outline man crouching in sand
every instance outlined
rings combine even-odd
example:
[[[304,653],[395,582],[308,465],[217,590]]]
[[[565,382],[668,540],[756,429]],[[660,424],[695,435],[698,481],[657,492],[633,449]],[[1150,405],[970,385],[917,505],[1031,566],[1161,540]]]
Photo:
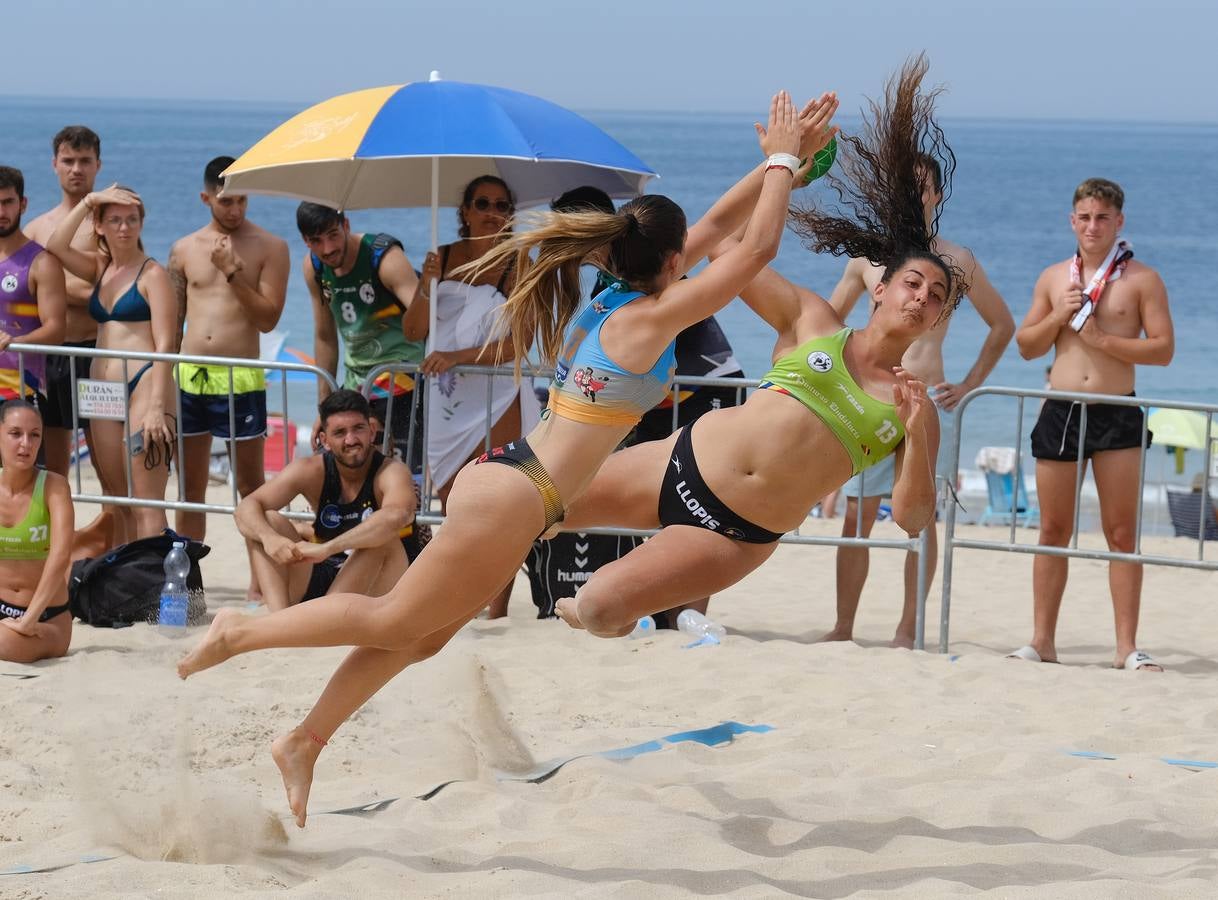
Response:
[[[335,591],[389,591],[409,564],[400,538],[410,533],[416,508],[414,485],[408,466],[385,457],[373,446],[368,401],[357,392],[342,389],[329,395],[319,406],[323,440],[328,448],[321,453],[292,461],[283,471],[242,500],[235,513],[236,524],[248,545],[251,569],[260,584],[264,602],[273,611]],[[312,540],[304,540],[293,524],[278,511],[298,496],[304,497],[315,512]]]

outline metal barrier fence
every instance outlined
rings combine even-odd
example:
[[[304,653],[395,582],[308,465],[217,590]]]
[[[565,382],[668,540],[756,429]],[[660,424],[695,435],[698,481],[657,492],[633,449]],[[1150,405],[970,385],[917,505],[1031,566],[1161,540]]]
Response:
[[[331,388],[338,387],[332,375],[316,366],[300,363],[231,357],[219,357],[48,345],[13,343],[7,350],[17,353],[19,371],[24,372],[24,354],[57,355],[69,358],[71,385],[77,384],[77,359],[84,357],[91,359],[107,358],[123,360],[123,382],[130,380],[129,362],[136,361],[182,363],[222,367],[228,369],[229,435],[236,435],[236,417],[234,400],[233,369],[248,368],[282,371],[282,410],[286,420],[289,409],[286,372],[299,372],[312,374],[330,384]],[[178,500],[133,497],[132,454],[124,453],[128,493],[126,497],[83,493],[80,453],[75,453],[75,488],[71,497],[76,501],[119,506],[146,507],[208,513],[232,514],[239,500],[235,477],[232,481],[232,505],[185,501],[185,477],[181,465],[176,466],[178,481]],[[72,433],[76,434],[80,424],[77,392],[71,392],[72,414]],[[124,435],[128,446],[131,439],[130,403],[124,404]],[[180,391],[174,390],[175,417],[180,424],[182,416]],[[180,428],[176,430],[177,459],[182,460],[183,438]],[[235,470],[234,441],[228,439],[230,471]],[[285,467],[291,454],[285,432],[283,455]],[[289,513],[293,518],[305,518],[305,513]]]
[[[927,588],[925,576],[928,564],[929,532],[925,530],[916,537],[901,539],[825,537],[800,534],[798,529],[781,537],[780,543],[807,546],[857,547],[904,550],[918,554],[917,575],[918,579],[915,648],[924,650],[925,610]],[[736,404],[741,402],[747,390],[758,387],[760,380],[739,378],[678,375],[671,388],[673,431],[678,427],[681,388],[723,387],[736,389]],[[370,371],[362,387],[365,397],[371,397],[373,385],[378,378],[394,373],[406,373],[415,376],[415,385],[424,385],[427,379],[418,377],[419,364],[395,363],[379,366]],[[432,511],[433,487],[425,475],[423,479],[421,512],[416,518],[422,524],[434,525],[443,524],[444,516]],[[422,434],[416,434],[416,418],[420,403],[426,403],[419,390],[414,390],[410,400],[408,439],[412,446],[416,437],[426,446],[426,411],[424,407]],[[507,366],[459,365],[449,371],[460,374],[500,375],[512,378],[514,368]],[[611,527],[587,528],[584,533],[644,537],[659,533],[654,529],[646,530]],[[491,403],[493,384],[488,378],[484,449],[491,450],[490,432],[493,425]],[[394,399],[391,395],[388,400],[382,451],[388,454],[391,441],[391,422],[395,414]],[[554,370],[524,367],[522,378],[552,378]],[[862,503],[858,503],[856,530],[861,532]],[[864,494],[866,471],[862,474]]]
[[[964,412],[978,397],[1001,396],[1017,398],[1014,475],[1011,493],[1010,528],[1008,542],[960,538],[956,536],[956,505],[948,504],[944,531],[939,653],[947,653],[948,647],[953,562],[955,548],[1035,554],[1106,561],[1117,561],[1218,571],[1218,560],[1205,560],[1205,502],[1200,504],[1197,558],[1169,557],[1142,553],[1143,507],[1146,472],[1146,443],[1150,407],[1200,412],[1206,416],[1205,434],[1207,442],[1205,457],[1207,463],[1218,440],[1210,436],[1217,405],[1128,396],[984,386],[971,391],[963,397],[955,411],[955,431],[951,458],[952,470],[958,471]],[[1082,489],[1085,475],[1084,440],[1087,431],[1088,405],[1096,403],[1143,408],[1134,548],[1133,553],[1104,550],[1080,549],[1078,545]],[[1075,478],[1073,533],[1068,547],[1016,543],[1016,515],[1019,498],[1019,480],[1022,476],[1024,406],[1027,399],[1071,401],[1079,406],[1079,436]],[[1203,466],[1202,498],[1210,496],[1211,466]]]

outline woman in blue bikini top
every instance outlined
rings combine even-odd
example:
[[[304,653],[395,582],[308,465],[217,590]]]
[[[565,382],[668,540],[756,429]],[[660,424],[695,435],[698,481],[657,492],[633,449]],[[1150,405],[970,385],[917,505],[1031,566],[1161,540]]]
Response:
[[[756,126],[764,159],[687,232],[684,213],[669,199],[649,194],[630,202],[617,213],[551,213],[533,230],[515,234],[479,259],[477,265],[494,270],[514,256],[518,277],[504,309],[518,361],[533,333],[539,333],[543,360],[554,362],[564,348],[565,331],[579,305],[579,266],[592,254],[606,249],[614,274],[639,293],[624,292],[597,332],[596,342],[617,371],[602,371],[599,360],[583,363],[577,348],[568,378],[578,392],[561,387],[565,409],[554,408],[525,441],[513,441],[460,471],[450,495],[446,523],[388,594],[379,598],[335,593],[325,603],[306,604],[257,618],[219,613],[203,642],[178,665],[183,678],[242,652],[278,646],[358,645],[301,726],[277,741],[272,750],[278,761],[293,757],[291,766],[281,763],[290,803],[302,827],[314,759],[340,723],[398,669],[436,653],[518,570],[539,532],[553,526],[638,417],[626,414],[642,395],[602,386],[603,377],[642,377],[667,353],[678,332],[727,304],[777,252],[799,157],[812,155],[829,141],[836,100],[827,94],[798,113],[784,90],[772,99],[768,129]],[[685,281],[679,277],[748,218],[749,224],[739,246]],[[591,421],[568,414],[588,411],[613,395],[617,401],[612,416]]]
[[[47,247],[71,273],[94,284],[88,312],[99,323],[97,347],[101,349],[134,352],[177,352],[177,305],[167,271],[144,252],[141,237],[145,209],[138,195],[117,185],[86,196],[61,222],[49,240]],[[167,414],[172,386],[171,364],[164,362],[95,358],[91,373],[92,380],[124,383],[130,428],[133,485],[128,490],[124,446],[126,428],[123,422],[97,419],[92,422],[99,478],[107,494],[162,500],[165,492],[173,434]],[[149,507],[115,507],[115,544],[160,533],[168,524],[163,510]],[[91,214],[99,251],[95,254],[84,253],[70,246],[73,234]]]

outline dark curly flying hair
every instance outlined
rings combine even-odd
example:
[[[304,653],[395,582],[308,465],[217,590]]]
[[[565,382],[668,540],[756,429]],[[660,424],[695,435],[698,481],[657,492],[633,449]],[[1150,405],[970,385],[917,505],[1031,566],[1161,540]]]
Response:
[[[943,205],[950,195],[956,159],[934,117],[934,104],[943,87],[922,91],[920,86],[930,64],[923,53],[908,60],[897,75],[887,82],[882,105],[870,100],[860,135],[839,136],[838,162],[845,177],[831,174],[825,179],[838,198],[837,208],[825,212],[812,206],[791,211],[790,225],[812,251],[867,259],[886,267],[885,282],[909,259],[927,259],[942,268],[948,279],[948,299],[940,318],[949,316],[967,289],[962,269],[932,250]],[[928,227],[922,199],[923,184],[928,177],[941,195]]]

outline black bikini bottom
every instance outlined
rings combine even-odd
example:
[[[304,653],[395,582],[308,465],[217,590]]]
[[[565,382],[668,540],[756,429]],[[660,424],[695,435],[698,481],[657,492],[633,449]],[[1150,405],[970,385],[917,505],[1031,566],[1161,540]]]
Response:
[[[701,477],[693,452],[691,434],[692,426],[687,426],[679,432],[672,456],[664,477],[659,499],[659,520],[663,526],[682,524],[706,528],[737,541],[761,544],[773,543],[782,537],[781,533],[772,532],[741,517],[720,501]]]

